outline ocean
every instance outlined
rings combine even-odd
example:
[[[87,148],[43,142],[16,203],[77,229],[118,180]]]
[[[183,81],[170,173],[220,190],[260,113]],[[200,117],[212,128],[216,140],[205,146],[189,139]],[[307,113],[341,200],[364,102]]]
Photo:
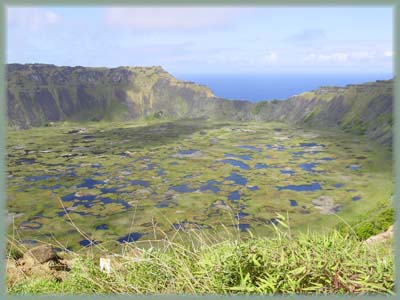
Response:
[[[264,100],[285,99],[291,96],[307,91],[316,89],[322,86],[344,86],[348,84],[355,84],[368,82],[378,80],[384,80],[393,78],[393,74],[275,74],[181,74],[172,74],[180,80],[191,81],[208,86],[216,96],[223,98],[245,100],[256,102]]]

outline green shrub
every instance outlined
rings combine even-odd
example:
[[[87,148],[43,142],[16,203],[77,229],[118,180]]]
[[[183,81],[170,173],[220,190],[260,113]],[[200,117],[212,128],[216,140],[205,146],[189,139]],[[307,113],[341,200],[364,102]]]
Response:
[[[387,230],[394,222],[394,209],[390,207],[387,203],[381,203],[377,205],[377,208],[355,218],[355,220],[347,224],[341,224],[337,227],[339,231],[344,234],[355,234],[357,238],[361,240],[365,240],[374,235],[378,234]]]
[[[260,113],[261,110],[268,107],[269,103],[268,101],[261,101],[256,103],[253,109],[253,113],[256,115]]]
[[[366,132],[366,128],[364,122],[361,120],[353,120],[352,122],[344,124],[342,127],[343,130],[347,132],[355,134],[362,135]]]

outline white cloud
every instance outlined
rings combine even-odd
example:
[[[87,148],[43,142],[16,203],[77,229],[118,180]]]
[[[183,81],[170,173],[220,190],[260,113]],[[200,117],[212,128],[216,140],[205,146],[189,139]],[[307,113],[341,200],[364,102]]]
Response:
[[[108,24],[112,26],[123,27],[138,30],[162,30],[181,29],[179,30],[189,29],[209,27],[217,25],[223,25],[227,23],[233,18],[244,11],[250,10],[250,8],[226,7],[197,7],[189,6],[187,7],[126,7],[110,8],[106,10],[105,17]]]
[[[346,53],[340,52],[335,52],[337,53],[321,54],[311,53],[307,55],[304,59],[306,61],[311,61],[309,62],[316,61],[322,62],[331,61],[342,61],[340,62],[347,61],[349,57],[350,56]]]
[[[367,61],[368,60],[375,60],[383,58],[382,54],[376,51],[350,51],[348,52],[341,52],[319,53],[310,53],[305,56],[304,60],[308,62],[346,62],[346,63]],[[389,55],[384,54],[385,57]]]
[[[392,57],[393,55],[393,51],[384,51],[383,54],[385,57]]]
[[[278,61],[278,54],[275,52],[269,52],[265,54],[262,60],[263,63],[268,63],[266,64],[274,63]]]
[[[53,24],[58,23],[61,19],[60,15],[57,14],[53,12],[49,11],[45,12],[44,11],[43,18],[44,22],[49,24]]]
[[[372,59],[378,57],[378,53],[375,51],[359,51],[357,52],[351,52],[349,56],[351,60],[352,59],[357,60],[361,60]]]
[[[163,58],[165,63],[185,63],[189,62],[201,65],[240,66],[245,67],[251,67],[263,65],[272,65],[278,62],[279,58],[278,53],[272,51],[265,53],[259,53],[255,52],[251,53],[247,51],[239,49],[225,49],[223,52],[216,48],[212,49],[205,50],[207,51],[191,49],[185,53],[178,55],[169,55]]]
[[[53,25],[61,21],[61,16],[53,11],[35,8],[33,7],[12,7],[7,9],[7,14],[8,22],[9,26],[19,26],[24,27],[25,30],[36,30],[42,27],[46,26]]]

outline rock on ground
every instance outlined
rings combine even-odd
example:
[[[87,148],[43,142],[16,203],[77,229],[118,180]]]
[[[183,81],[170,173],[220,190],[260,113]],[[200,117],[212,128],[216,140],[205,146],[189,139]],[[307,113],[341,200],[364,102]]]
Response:
[[[58,280],[63,280],[70,269],[71,262],[69,261],[60,259],[52,246],[48,245],[41,245],[28,250],[21,259],[16,260],[12,258],[7,258],[6,265],[6,272],[7,276],[6,281],[8,286],[12,285],[19,281],[31,276],[37,276],[45,278],[55,278]]]
[[[364,241],[365,244],[372,244],[380,242],[385,242],[394,237],[394,227],[392,224],[386,231],[377,235],[371,237]]]
[[[26,260],[33,259],[37,261],[38,263],[42,264],[51,260],[57,260],[57,255],[53,247],[49,245],[41,245],[31,249],[27,252],[24,255],[23,259]]]
[[[326,196],[320,196],[312,201],[312,203],[316,209],[319,209],[321,214],[323,214],[328,215],[337,213],[340,210],[341,206],[340,204],[335,204],[333,201],[332,197]]]

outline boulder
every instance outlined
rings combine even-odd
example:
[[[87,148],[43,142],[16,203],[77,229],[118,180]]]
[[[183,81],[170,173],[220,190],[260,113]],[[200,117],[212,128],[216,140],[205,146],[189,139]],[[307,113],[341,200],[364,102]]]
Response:
[[[57,260],[58,258],[55,249],[50,245],[41,245],[31,249],[27,252],[25,253],[23,258],[24,260],[28,260],[32,259],[36,261],[41,264],[45,263],[51,260]]]
[[[327,196],[323,195],[313,200],[312,201],[313,206],[317,209],[319,209],[321,214],[329,215],[332,214],[339,212],[342,206],[339,204],[335,204],[333,201],[332,197]]]
[[[392,224],[386,231],[377,235],[371,237],[364,241],[365,244],[372,244],[380,242],[385,242],[390,239],[393,238],[394,234],[394,227]]]

